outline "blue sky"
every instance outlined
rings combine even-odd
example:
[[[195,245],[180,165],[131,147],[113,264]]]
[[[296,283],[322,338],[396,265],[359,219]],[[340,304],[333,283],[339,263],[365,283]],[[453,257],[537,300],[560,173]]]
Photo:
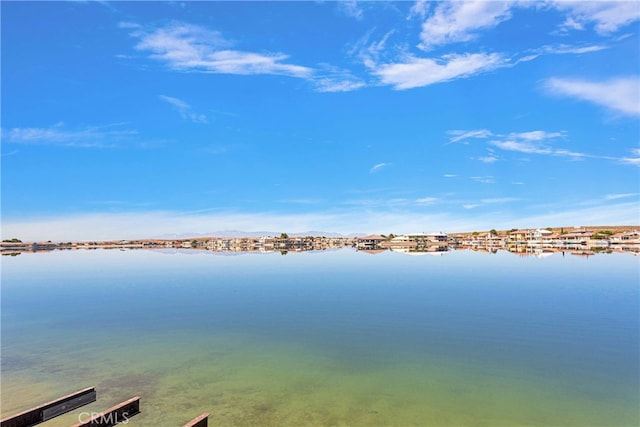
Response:
[[[175,233],[205,233],[223,230],[362,233],[445,232],[528,227],[640,224],[640,3],[636,2],[150,2],[2,2],[2,238],[73,240],[149,237]]]

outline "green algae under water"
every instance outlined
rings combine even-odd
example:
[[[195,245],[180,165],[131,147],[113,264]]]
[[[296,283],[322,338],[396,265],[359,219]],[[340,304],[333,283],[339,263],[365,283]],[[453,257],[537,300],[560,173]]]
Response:
[[[586,259],[556,255],[548,259],[520,258],[507,254],[489,255],[458,251],[439,257],[412,257],[391,253],[371,255],[345,250],[313,254],[221,256],[191,252],[111,251],[28,254],[2,259],[2,417],[87,386],[96,386],[99,401],[46,423],[50,426],[66,426],[77,422],[79,412],[97,412],[135,395],[141,396],[141,413],[130,420],[132,426],[178,426],[203,412],[210,412],[209,425],[239,426],[362,425],[476,425],[600,425],[615,426],[638,425],[638,259],[628,255],[600,255]]]

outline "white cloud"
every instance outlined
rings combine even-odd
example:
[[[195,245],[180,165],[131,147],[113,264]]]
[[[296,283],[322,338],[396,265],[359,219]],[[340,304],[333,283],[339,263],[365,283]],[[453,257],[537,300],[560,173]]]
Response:
[[[499,160],[498,158],[493,155],[489,155],[487,156],[479,157],[478,160],[484,163],[493,163]]]
[[[317,72],[313,80],[316,91],[321,92],[346,92],[356,90],[366,86],[365,82],[356,77],[351,73],[349,71],[325,64],[323,64],[324,71],[320,72]]]
[[[511,140],[501,141],[490,141],[489,143],[494,146],[503,150],[514,151],[530,154],[552,154],[552,149],[544,148],[536,144],[528,142],[520,142]]]
[[[640,149],[637,148],[632,150],[632,157],[627,157],[619,159],[620,162],[626,164],[634,165],[636,166],[640,166]]]
[[[438,201],[438,199],[434,197],[422,197],[424,198],[419,198],[415,200],[416,203],[421,205],[425,205],[432,204]]]
[[[511,17],[510,8],[514,2],[492,1],[477,0],[473,1],[462,1],[440,2],[432,15],[423,24],[420,36],[421,42],[420,47],[426,50],[441,45],[457,42],[462,42],[474,39],[478,30],[492,28]]]
[[[119,129],[112,129],[120,125],[105,126],[101,127],[96,126],[77,129],[65,129],[65,125],[60,123],[56,125],[48,128],[13,128],[6,130],[2,128],[2,140],[7,143],[62,146],[70,147],[91,148],[98,148],[113,147],[122,142],[129,141],[139,133],[135,130]]]
[[[178,71],[189,72],[217,73],[246,75],[257,74],[270,74],[285,75],[302,78],[310,78],[314,71],[310,68],[282,62],[288,59],[288,55],[281,53],[258,53],[227,49],[234,44],[224,38],[221,34],[196,25],[181,23],[173,23],[166,26],[150,30],[146,30],[128,24],[123,27],[132,29],[131,35],[139,40],[135,47],[138,50],[150,53],[150,57],[164,63],[171,68]]]
[[[521,199],[510,197],[503,197],[501,198],[489,198],[481,199],[481,203],[484,204],[496,204],[507,203],[517,201]]]
[[[560,1],[556,0],[548,3],[559,10],[569,14],[561,28],[565,30],[584,30],[585,26],[589,24],[593,24],[596,32],[602,35],[608,35],[629,24],[640,19],[640,7],[637,1],[570,1],[564,0]]]
[[[426,17],[429,7],[430,3],[426,0],[417,0],[411,8],[407,20],[417,17],[423,19]]]
[[[472,180],[480,183],[489,184],[494,184],[495,182],[495,178],[492,176],[474,176],[470,178],[472,179]]]
[[[342,0],[337,2],[337,6],[340,11],[344,14],[349,17],[355,18],[357,20],[363,20],[363,11],[357,1],[353,0]]]
[[[640,78],[636,77],[623,77],[611,79],[606,81],[589,81],[580,79],[558,78],[554,78],[548,79],[545,83],[545,87],[553,94],[573,97],[600,105],[612,110],[625,114],[635,116],[640,115]]]
[[[410,55],[400,62],[376,65],[372,71],[374,75],[378,76],[383,84],[391,85],[400,90],[421,87],[471,76],[506,66],[507,62],[501,55],[494,53],[489,54],[481,53],[473,54],[454,54],[446,55],[438,59],[428,58],[420,58]]]
[[[555,149],[545,144],[530,141],[498,140],[493,140],[488,143],[503,150],[521,152],[521,153],[530,154],[549,155],[570,157],[574,160],[578,160],[589,156],[585,154],[571,151],[564,149]]]
[[[636,148],[632,149],[630,157],[620,157],[596,155],[578,152],[563,148],[553,147],[557,142],[567,138],[567,131],[550,131],[538,130],[522,132],[513,132],[506,134],[498,134],[486,129],[469,131],[457,130],[446,132],[452,137],[448,143],[463,141],[470,138],[477,138],[482,139],[491,138],[488,144],[501,150],[517,152],[526,154],[545,155],[561,157],[565,157],[573,161],[583,160],[588,158],[593,159],[613,160],[625,164],[640,166],[640,149]],[[489,154],[476,159],[485,163],[492,163],[502,159],[490,148]],[[472,177],[476,182],[488,182],[487,177]],[[520,181],[512,184],[522,184]]]
[[[541,10],[552,8],[566,14],[565,22],[561,26],[561,31],[578,30],[584,30],[587,25],[593,25],[596,32],[601,35],[608,35],[640,19],[640,8],[637,1],[586,1],[550,0],[543,2],[470,0],[472,1],[457,1],[439,2],[432,14],[427,17],[427,11],[424,2],[418,2],[412,7],[409,17],[419,16],[427,19],[423,22],[420,37],[421,43],[419,47],[426,50],[451,43],[464,42],[475,39],[481,32],[494,28],[503,22],[510,19],[512,15],[512,9],[516,7],[525,8],[535,7]]]
[[[318,79],[315,81],[316,85],[316,90],[319,92],[347,92],[359,89],[365,86],[365,83],[361,81],[351,80],[347,80],[339,81],[328,79]]]
[[[520,200],[521,199],[510,197],[503,197],[501,198],[486,198],[476,202],[463,204],[462,207],[468,210],[473,209],[487,205],[500,204],[508,203]]]
[[[382,162],[375,165],[370,169],[370,173],[373,173],[378,171],[382,169],[391,165],[391,163],[386,163]]]
[[[453,130],[446,132],[450,135],[452,135],[448,143],[455,143],[466,139],[473,138],[487,138],[493,135],[489,130],[483,129],[473,130],[469,131],[461,130]]]
[[[624,198],[634,197],[638,197],[638,193],[622,193],[620,194],[609,194],[604,197],[605,200],[616,200]]]
[[[196,123],[207,123],[207,119],[205,115],[199,114],[193,112],[190,105],[180,99],[164,95],[159,95],[159,98],[168,103],[173,105],[183,119],[190,120]]]
[[[449,143],[462,141],[472,138],[477,138],[481,139],[492,138],[489,144],[502,150],[520,152],[528,154],[534,154],[564,156],[577,160],[586,157],[590,157],[585,154],[571,151],[564,149],[553,148],[549,145],[553,140],[566,137],[566,132],[562,131],[556,132],[551,132],[539,130],[524,132],[513,132],[506,135],[497,134],[485,129],[471,131],[455,130],[446,132],[451,136]],[[485,163],[492,163],[500,159],[490,148],[488,155],[477,159]]]
[[[534,131],[522,132],[513,132],[508,134],[508,138],[514,138],[523,140],[528,141],[539,141],[552,139],[566,136],[566,132],[563,131],[559,132],[550,132],[539,130]]]
[[[558,46],[546,46],[539,50],[543,53],[550,54],[576,54],[578,55],[587,53],[591,53],[601,51],[606,49],[609,47],[602,45],[588,45],[576,46],[570,45],[562,44]]]
[[[443,177],[448,178],[453,178],[458,176],[454,174],[453,174],[444,174]]]

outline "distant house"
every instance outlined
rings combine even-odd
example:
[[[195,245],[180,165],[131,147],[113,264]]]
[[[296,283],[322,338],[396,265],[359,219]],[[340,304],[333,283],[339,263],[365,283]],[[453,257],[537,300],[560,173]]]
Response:
[[[427,242],[434,243],[447,243],[448,241],[448,235],[444,233],[440,232],[435,232],[431,233],[427,233]]]
[[[535,230],[529,229],[519,229],[510,232],[508,236],[509,243],[515,244],[516,243],[523,243],[527,241],[533,240],[534,236]]]
[[[545,229],[535,229],[533,233],[533,238],[536,240],[546,240],[550,239],[553,235],[553,232],[549,230]]]
[[[611,236],[610,240],[612,244],[640,244],[640,231],[634,230],[627,232],[617,233]]]
[[[384,236],[378,235],[372,234],[374,235],[369,235],[356,238],[356,245],[358,249],[377,249],[379,244],[387,240]]]
[[[561,236],[562,240],[568,243],[573,244],[586,244],[587,240],[591,239],[594,233],[583,228],[579,228],[572,231]]]
[[[399,237],[401,238],[405,241],[410,242],[423,242],[427,240],[428,236],[426,233],[418,232],[414,233],[408,233],[401,236]]]

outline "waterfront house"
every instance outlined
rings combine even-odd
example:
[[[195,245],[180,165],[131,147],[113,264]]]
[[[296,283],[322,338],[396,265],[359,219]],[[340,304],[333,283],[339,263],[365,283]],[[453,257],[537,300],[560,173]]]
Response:
[[[379,244],[387,240],[386,238],[380,235],[376,235],[375,234],[356,238],[356,244],[358,249],[377,249]]]
[[[549,230],[545,229],[535,229],[533,233],[533,239],[536,240],[547,240],[553,236],[553,232]]]
[[[561,236],[561,240],[569,244],[586,244],[588,240],[592,237],[594,233],[583,228],[577,228],[572,231]]]
[[[640,244],[640,231],[634,230],[627,232],[617,233],[611,236],[610,240],[611,244]]]
[[[526,242],[534,239],[535,230],[529,229],[520,229],[509,232],[508,238],[509,244],[527,243]]]
[[[448,235],[444,233],[440,232],[435,232],[431,233],[428,233],[426,238],[427,242],[432,243],[447,243],[448,241]]]

